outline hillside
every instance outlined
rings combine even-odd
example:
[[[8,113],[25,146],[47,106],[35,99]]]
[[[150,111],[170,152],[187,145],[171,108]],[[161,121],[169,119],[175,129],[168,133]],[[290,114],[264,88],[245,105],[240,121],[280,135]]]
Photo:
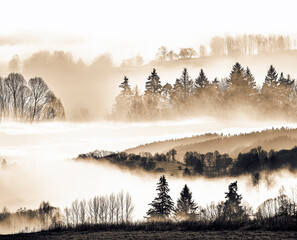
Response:
[[[188,151],[195,151],[202,154],[209,152],[219,151],[221,153],[226,153],[230,155],[230,157],[236,157],[240,152],[244,153],[249,151],[251,149],[260,146],[265,150],[269,152],[272,148],[276,151],[284,149],[290,149],[297,145],[297,129],[286,129],[284,128],[280,129],[274,129],[258,132],[254,132],[247,134],[225,136],[214,134],[209,134],[174,140],[169,140],[160,142],[156,142],[125,150],[128,153],[138,154],[144,152],[157,153],[155,152],[165,153],[174,148],[177,152],[176,159],[182,162],[185,154]]]
[[[173,149],[159,153],[152,154],[151,149],[155,149],[158,143],[154,143],[150,149],[150,144],[139,147],[146,152],[135,153],[123,152],[112,153],[108,155],[98,154],[98,151],[85,154],[81,154],[74,160],[91,160],[100,163],[110,163],[118,167],[125,169],[145,171],[151,173],[165,173],[172,176],[190,176],[194,175],[210,177],[233,176],[237,176],[247,174],[251,174],[255,176],[255,182],[259,181],[259,173],[263,171],[269,172],[285,168],[294,171],[297,169],[296,161],[297,141],[297,129],[286,129],[282,128],[233,136],[227,136],[206,134],[206,139],[202,136],[192,137],[196,143],[182,145],[181,142],[189,142],[191,138],[186,138],[182,140],[171,140],[169,145],[165,145],[167,141],[159,143],[162,146],[173,146],[173,143],[180,144]],[[218,136],[215,138],[208,141],[208,136]]]

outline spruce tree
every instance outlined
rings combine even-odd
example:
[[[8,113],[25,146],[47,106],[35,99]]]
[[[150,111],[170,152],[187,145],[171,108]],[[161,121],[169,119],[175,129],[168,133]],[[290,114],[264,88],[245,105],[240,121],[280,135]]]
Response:
[[[155,68],[154,68],[150,76],[149,76],[145,85],[145,89],[144,100],[146,108],[146,114],[148,119],[152,119],[157,117],[159,114],[160,107],[160,103],[162,87],[160,80],[160,78],[157,73]]]
[[[227,81],[228,85],[228,89],[226,91],[226,98],[232,103],[234,103],[245,102],[249,100],[248,86],[248,82],[246,80],[245,76],[245,72],[242,66],[237,62],[233,67],[229,77]]]
[[[250,100],[254,101],[252,102],[254,103],[256,102],[258,94],[257,95],[256,83],[255,79],[251,72],[249,68],[247,67],[246,71],[245,72],[245,77],[248,85],[248,89],[247,89]]]
[[[148,210],[147,214],[149,220],[164,220],[168,219],[174,208],[174,204],[171,198],[168,194],[169,190],[168,183],[165,177],[165,175],[164,175],[160,177],[156,190],[158,191],[158,195],[149,205],[152,207]]]
[[[277,84],[277,80],[278,74],[277,74],[275,69],[272,64],[267,72],[267,75],[265,77],[265,84],[267,84],[269,86],[275,85]]]
[[[124,75],[124,80],[119,86],[121,89],[122,87],[121,94],[121,95],[128,96],[128,95],[132,95],[131,87],[130,87],[129,83],[129,79],[125,76]]]
[[[129,79],[125,76],[124,77],[124,81],[118,86],[122,89],[119,95],[115,98],[116,101],[113,107],[112,116],[112,117],[116,119],[120,119],[127,120],[128,114],[129,110],[130,111],[132,96],[133,94],[130,87],[129,83]]]
[[[184,68],[184,69],[180,78],[176,79],[176,83],[177,82],[179,87],[180,87],[182,101],[186,101],[188,97],[190,97],[193,91],[193,82],[190,76],[189,75],[187,68]]]
[[[175,106],[179,112],[180,111],[182,114],[186,114],[190,113],[192,103],[191,98],[194,92],[194,85],[192,80],[189,75],[188,71],[185,67],[180,78],[177,78],[173,88],[172,101]]]
[[[278,75],[274,67],[271,65],[267,72],[267,74],[265,77],[265,81],[262,87],[261,92],[260,98],[261,102],[261,108],[264,113],[273,114],[279,113],[278,111],[280,106],[278,98],[279,98],[279,94],[277,88],[277,79]]]
[[[245,74],[246,79],[248,83],[248,85],[250,89],[254,89],[256,88],[256,84],[255,79],[251,72],[249,68],[247,67]]]
[[[294,83],[294,80],[291,79],[290,75],[287,75],[287,78],[285,78],[283,72],[281,72],[280,76],[277,82],[278,85],[287,86],[285,87],[290,86]]]
[[[228,81],[229,87],[239,87],[243,85],[247,85],[247,82],[245,80],[245,73],[243,67],[237,62],[232,68],[232,70],[229,77]]]
[[[226,200],[224,204],[224,208],[223,210],[225,219],[230,222],[233,221],[237,221],[241,220],[244,214],[243,208],[242,208],[241,204],[242,196],[237,193],[238,189],[237,185],[237,181],[232,183],[231,183],[228,188],[229,191],[224,193],[227,195],[225,196]]]
[[[149,76],[145,85],[145,94],[149,94],[154,96],[155,95],[160,95],[162,87],[161,83],[160,78],[157,73],[155,68],[153,68],[153,71],[152,71],[150,76]]]
[[[194,220],[196,215],[197,205],[192,198],[192,193],[188,187],[189,186],[185,185],[180,194],[180,198],[177,201],[177,206],[175,210],[176,216],[185,220]]]
[[[278,102],[278,104],[283,113],[287,114],[293,111],[292,106],[290,102],[291,95],[293,90],[292,91],[292,86],[294,82],[294,81],[288,74],[286,78],[284,76],[282,72],[277,82],[277,86],[275,92],[276,98]]]
[[[203,88],[208,87],[210,83],[205,74],[202,68],[199,74],[198,78],[195,79],[195,86],[196,90],[198,88]]]

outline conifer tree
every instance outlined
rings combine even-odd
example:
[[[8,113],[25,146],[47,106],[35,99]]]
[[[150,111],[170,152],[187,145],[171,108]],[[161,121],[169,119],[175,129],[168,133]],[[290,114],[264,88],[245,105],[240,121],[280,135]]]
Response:
[[[277,74],[275,69],[272,64],[267,72],[267,75],[265,77],[265,85],[266,83],[269,87],[271,87],[269,86],[273,87],[275,86],[272,86],[277,84],[277,80],[278,74]]]
[[[188,187],[189,186],[185,185],[180,194],[180,198],[177,201],[177,206],[175,210],[176,216],[185,220],[194,220],[196,215],[197,205],[192,198],[192,193]]]
[[[256,88],[256,82],[254,77],[249,68],[247,67],[246,71],[245,72],[245,76],[248,86],[248,93],[250,100],[252,100],[253,103],[255,103],[257,99],[258,94],[257,94],[258,92]]]
[[[256,84],[255,79],[251,72],[249,68],[247,67],[246,71],[245,72],[245,76],[248,83],[248,85],[250,89],[254,89],[256,88]]]
[[[146,107],[146,114],[148,119],[152,119],[158,117],[160,108],[161,108],[160,103],[162,87],[160,80],[160,78],[157,73],[155,68],[154,68],[150,76],[149,76],[145,85],[145,89],[144,100]]]
[[[187,68],[184,68],[184,69],[180,78],[176,80],[180,85],[182,89],[181,88],[182,94],[182,99],[185,100],[192,94],[193,90],[193,82],[190,76],[189,75]]]
[[[286,75],[288,76],[285,78],[283,72],[282,72],[277,82],[277,86],[275,91],[276,93],[278,104],[282,111],[286,114],[287,114],[293,111],[291,103],[290,105],[291,98],[292,92],[293,94],[293,89],[292,87],[295,80],[291,79],[290,75]]]
[[[243,209],[241,205],[242,196],[237,193],[238,189],[237,182],[238,181],[231,183],[228,188],[229,191],[224,194],[226,194],[225,199],[226,197],[226,200],[224,204],[224,211],[223,209],[225,219],[230,222],[233,221],[238,221],[243,217],[244,213]]]
[[[203,88],[208,87],[210,83],[205,74],[202,68],[199,74],[198,78],[195,79],[195,86],[196,90],[198,88]]]
[[[180,78],[176,79],[173,90],[173,101],[176,107],[177,107],[185,113],[185,110],[189,110],[191,106],[191,103],[190,98],[192,95],[194,91],[194,85],[192,80],[189,75],[188,71],[185,67]]]
[[[121,92],[120,93],[116,98],[116,102],[113,109],[112,116],[118,119],[122,119],[127,120],[128,114],[129,110],[130,112],[131,99],[133,94],[130,87],[129,83],[129,79],[125,76],[124,77],[124,81],[118,86],[121,88]]]
[[[124,75],[124,80],[119,86],[121,89],[122,87],[121,94],[127,96],[132,94],[131,88],[129,84],[129,79],[125,76]]]
[[[246,102],[249,100],[248,85],[248,81],[246,81],[245,76],[245,72],[242,66],[237,62],[233,67],[228,80],[227,79],[228,87],[228,88],[225,95],[228,101],[232,103]]]
[[[152,207],[147,211],[148,219],[153,220],[163,220],[168,219],[174,208],[174,204],[169,194],[168,193],[170,189],[169,190],[167,179],[166,181],[165,175],[164,175],[160,177],[156,190],[158,191],[158,196],[154,199],[152,203],[148,204]]]
[[[278,97],[279,95],[277,92],[277,79],[278,75],[274,67],[271,65],[269,68],[265,77],[265,81],[262,87],[261,92],[260,98],[261,104],[261,109],[263,112],[271,114],[272,113],[276,113],[280,106],[279,105]]]
[[[155,68],[153,68],[153,71],[152,71],[150,76],[149,76],[145,85],[145,94],[149,94],[154,96],[155,95],[160,95],[162,87],[161,83],[160,78],[157,73]]]

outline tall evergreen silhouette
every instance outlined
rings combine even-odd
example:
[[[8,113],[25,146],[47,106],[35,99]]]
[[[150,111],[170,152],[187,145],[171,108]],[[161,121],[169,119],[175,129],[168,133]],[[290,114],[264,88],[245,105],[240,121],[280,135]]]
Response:
[[[199,75],[195,80],[195,86],[196,90],[198,88],[204,88],[208,86],[209,86],[210,83],[203,70],[204,69],[201,69]]]
[[[158,95],[161,93],[162,86],[161,83],[160,78],[157,73],[155,68],[153,68],[153,70],[148,78],[146,83],[145,84],[145,94]]]
[[[189,186],[185,185],[180,194],[180,198],[177,201],[177,205],[175,210],[176,216],[177,218],[181,218],[185,220],[195,220],[196,216],[196,211],[198,207],[197,205],[192,198],[192,193],[188,187]]]
[[[277,84],[277,80],[278,74],[277,74],[275,69],[273,65],[272,64],[269,68],[268,72],[267,70],[267,75],[265,77],[265,83],[263,84],[267,84],[269,86],[275,85]]]
[[[132,96],[133,95],[129,84],[129,80],[125,75],[123,81],[119,86],[121,89],[121,91],[117,97],[115,103],[113,107],[113,115],[120,119],[124,119],[128,117],[128,112],[132,110],[129,109],[131,108]]]
[[[242,66],[237,62],[233,67],[229,77],[227,81],[228,85],[228,89],[226,90],[225,97],[229,102],[233,104],[246,103],[249,101],[249,97],[248,86],[248,82],[245,77],[245,72]]]
[[[121,94],[124,95],[131,95],[132,93],[131,88],[129,84],[129,79],[125,76],[124,75],[124,80],[119,86],[121,89],[122,87]]]
[[[225,220],[226,219],[229,222],[234,221],[238,221],[243,217],[244,213],[243,209],[241,205],[242,196],[237,193],[238,189],[237,182],[238,181],[231,183],[228,188],[228,192],[225,192],[226,196],[225,195],[226,200],[224,204],[224,210],[223,208]]]
[[[165,177],[165,175],[164,175],[160,177],[160,178],[156,189],[158,193],[157,197],[149,204],[152,207],[148,210],[147,214],[149,220],[163,220],[168,219],[170,215],[174,209],[174,204],[169,194],[168,193],[170,190],[168,186],[168,183]]]

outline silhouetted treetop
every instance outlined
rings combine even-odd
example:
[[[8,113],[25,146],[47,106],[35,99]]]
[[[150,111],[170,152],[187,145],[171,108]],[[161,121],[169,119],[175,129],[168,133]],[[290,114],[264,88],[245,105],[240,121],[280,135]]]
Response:
[[[149,204],[152,207],[148,210],[147,214],[149,220],[167,219],[170,215],[174,209],[174,204],[171,198],[168,194],[169,190],[168,183],[165,177],[165,175],[164,175],[162,176],[161,176],[157,185],[157,189],[158,195],[153,201],[153,202]]]

